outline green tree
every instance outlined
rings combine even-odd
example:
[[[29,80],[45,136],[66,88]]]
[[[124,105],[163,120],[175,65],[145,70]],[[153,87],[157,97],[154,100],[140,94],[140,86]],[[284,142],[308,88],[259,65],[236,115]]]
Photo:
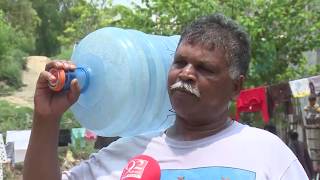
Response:
[[[36,11],[32,8],[32,3],[28,0],[18,0],[14,1],[10,0],[4,0],[0,1],[0,8],[4,13],[4,17],[9,24],[17,31],[18,31],[23,34],[24,38],[26,39],[27,43],[20,47],[20,50],[26,52],[30,53],[34,51],[35,49],[35,30],[40,20],[37,15]]]
[[[152,33],[162,35],[168,35],[179,34],[182,28],[197,17],[209,14],[217,10],[217,2],[208,0],[204,1],[184,1],[180,0],[176,1],[172,0],[167,1],[155,0],[142,0],[142,4],[135,4],[133,9],[120,5],[112,7],[115,13],[120,18],[113,22],[112,24],[120,27],[137,29],[148,33]]]
[[[91,2],[84,0],[80,0],[75,3],[68,9],[68,17],[65,23],[63,32],[58,37],[59,42],[64,46],[69,47],[81,39],[86,35],[91,32],[99,28],[106,26],[111,22],[112,16],[109,12],[107,6],[106,8],[105,4],[110,2],[100,2],[101,4],[97,6],[97,3]]]
[[[252,46],[252,61],[250,69],[250,85],[270,84],[310,75],[314,72],[315,68],[306,67],[306,61],[303,52],[316,49],[320,47],[319,35],[319,27],[320,9],[315,4],[316,0],[297,0],[295,1],[289,0],[261,1],[233,1],[233,3],[223,4],[229,15],[236,19],[247,28],[251,36]],[[234,7],[243,7],[237,9]]]
[[[24,46],[25,47],[28,42],[28,38],[20,31],[15,30],[5,18],[3,13],[0,9],[0,81],[4,81],[7,84],[17,88],[22,85],[21,76],[21,70],[25,62],[23,57],[27,54],[22,50]]]
[[[319,70],[318,66],[313,67],[307,66],[303,52],[319,48],[320,44],[320,35],[319,31],[320,27],[320,7],[316,0],[277,0],[273,1],[259,0],[254,1],[250,0],[231,0],[227,1],[193,0],[184,1],[180,0],[169,0],[165,1],[157,0],[142,0],[142,4],[134,4],[132,9],[121,5],[111,6],[109,1],[105,1],[107,6],[98,6],[89,1],[82,0],[75,4],[69,9],[70,17],[66,24],[62,35],[59,36],[60,42],[66,46],[72,44],[94,30],[108,25],[117,27],[137,29],[149,33],[163,35],[168,35],[179,34],[182,28],[191,21],[200,16],[218,12],[225,14],[238,21],[250,33],[252,44],[252,61],[247,86],[256,86],[266,84],[271,84],[312,75]]]
[[[60,0],[31,0],[32,2],[32,6],[36,11],[41,21],[40,22],[36,29],[36,53],[40,55],[52,56],[60,52],[60,44],[57,38],[59,34],[63,31],[63,26],[64,24],[62,16],[62,10],[63,6],[59,6],[61,5]]]
[[[141,5],[136,5],[133,10],[123,7],[115,7],[122,18],[114,22],[114,25],[124,27],[132,27],[146,32],[166,35],[179,34],[182,27],[183,27],[198,16],[205,15],[215,12],[221,12],[239,21],[250,34],[252,43],[252,60],[249,77],[248,86],[255,86],[265,84],[269,84],[309,75],[315,72],[315,68],[308,72],[309,67],[305,65],[306,62],[302,52],[319,48],[320,44],[320,35],[319,31],[320,27],[320,9],[317,0],[279,0],[271,1],[261,0],[253,1],[249,0],[211,1],[207,0],[201,1],[194,0],[184,1],[178,1],[170,0],[166,1],[156,0],[143,0]]]

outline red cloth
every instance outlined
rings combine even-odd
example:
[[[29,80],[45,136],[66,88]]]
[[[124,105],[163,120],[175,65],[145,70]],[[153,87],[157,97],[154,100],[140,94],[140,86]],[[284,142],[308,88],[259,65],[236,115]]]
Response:
[[[97,137],[95,133],[91,131],[86,129],[85,134],[85,139],[88,140],[95,140]]]
[[[258,88],[247,89],[240,91],[240,93],[237,99],[236,106],[236,120],[239,120],[241,111],[242,112],[256,112],[260,111],[263,119],[265,123],[268,123],[269,121],[268,107],[266,95],[266,88],[264,87],[256,87]]]

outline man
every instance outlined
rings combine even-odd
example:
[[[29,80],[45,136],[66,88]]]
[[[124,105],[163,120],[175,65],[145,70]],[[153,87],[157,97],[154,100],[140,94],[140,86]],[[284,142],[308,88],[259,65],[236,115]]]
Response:
[[[315,94],[311,94],[308,98],[309,104],[303,108],[306,113],[306,118],[305,116],[306,121],[306,125],[309,126],[319,126],[320,120],[320,107],[318,103],[317,102],[317,98]]]
[[[185,29],[182,33],[168,77],[168,90],[172,106],[176,113],[175,124],[164,132],[149,133],[133,137],[120,139],[93,155],[86,161],[67,172],[63,172],[62,179],[119,179],[122,171],[129,159],[137,155],[142,154],[150,156],[157,160],[161,169],[161,179],[166,180],[177,179],[204,180],[208,179],[265,180],[305,180],[307,177],[300,163],[291,151],[279,138],[266,131],[243,125],[230,119],[228,113],[230,102],[236,98],[242,86],[249,63],[250,55],[250,47],[247,35],[237,24],[222,15],[216,14],[198,19]],[[35,111],[31,139],[25,162],[24,179],[60,179],[60,173],[57,160],[57,133],[60,117],[77,99],[79,95],[79,89],[75,80],[71,83],[71,91],[64,94],[53,95],[47,87],[47,82],[55,78],[46,71],[40,74],[35,95]],[[74,65],[58,62],[52,62],[47,65],[47,70],[53,67],[69,70],[74,69]]]
[[[293,152],[297,157],[299,161],[303,167],[309,178],[311,180],[314,174],[314,169],[312,163],[312,161],[310,157],[307,149],[306,144],[298,140],[299,135],[298,134],[297,132],[290,132],[289,134],[290,140],[288,145]]]

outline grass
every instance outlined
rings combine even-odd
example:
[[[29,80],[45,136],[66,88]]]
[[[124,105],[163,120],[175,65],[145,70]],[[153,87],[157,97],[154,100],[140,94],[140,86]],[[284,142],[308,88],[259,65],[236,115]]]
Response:
[[[8,103],[10,102],[5,101],[1,100],[3,101],[0,101],[0,124],[1,124],[0,128],[0,132],[5,132],[8,130],[20,130],[29,129],[31,128],[33,111],[31,108],[27,107],[23,107],[16,105]]]
[[[7,85],[4,81],[0,81],[0,97],[3,96],[8,96],[12,94],[16,89],[12,87]]]
[[[0,132],[5,134],[6,131],[11,130],[21,130],[30,129],[32,125],[32,121],[33,109],[13,104],[3,100],[0,100]],[[59,147],[58,152],[58,157],[60,161],[61,169],[66,170],[78,164],[82,160],[87,159],[91,153],[95,152],[94,145],[94,141],[85,141],[85,145],[81,147],[79,143],[74,143],[77,145],[73,146],[70,144],[66,147]],[[13,168],[7,164],[4,165],[4,179],[11,180],[22,179],[23,163],[17,163]],[[61,128],[67,128],[69,129],[74,128],[81,127],[79,123],[75,119],[71,111],[67,111],[63,116],[61,122]]]
[[[5,132],[8,130],[21,130],[30,129],[32,124],[33,113],[33,109],[28,107],[23,107],[18,105],[12,104],[6,101],[2,100],[0,100],[0,132]],[[63,116],[61,122],[61,128],[66,129],[76,128],[81,127],[80,122],[76,121],[71,111],[67,111]]]

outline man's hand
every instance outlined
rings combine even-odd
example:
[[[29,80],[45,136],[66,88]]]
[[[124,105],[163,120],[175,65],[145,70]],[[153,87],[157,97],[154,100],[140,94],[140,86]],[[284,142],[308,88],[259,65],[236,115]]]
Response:
[[[34,98],[34,103],[35,107],[34,110],[36,115],[43,117],[59,118],[72,104],[76,102],[80,94],[80,89],[77,81],[75,78],[71,83],[70,90],[65,92],[56,92],[50,89],[47,82],[56,80],[55,76],[52,75],[49,71],[51,68],[62,69],[66,71],[73,70],[77,67],[70,62],[64,61],[53,61],[47,64],[46,63],[45,71],[41,72],[37,82],[36,87]]]

